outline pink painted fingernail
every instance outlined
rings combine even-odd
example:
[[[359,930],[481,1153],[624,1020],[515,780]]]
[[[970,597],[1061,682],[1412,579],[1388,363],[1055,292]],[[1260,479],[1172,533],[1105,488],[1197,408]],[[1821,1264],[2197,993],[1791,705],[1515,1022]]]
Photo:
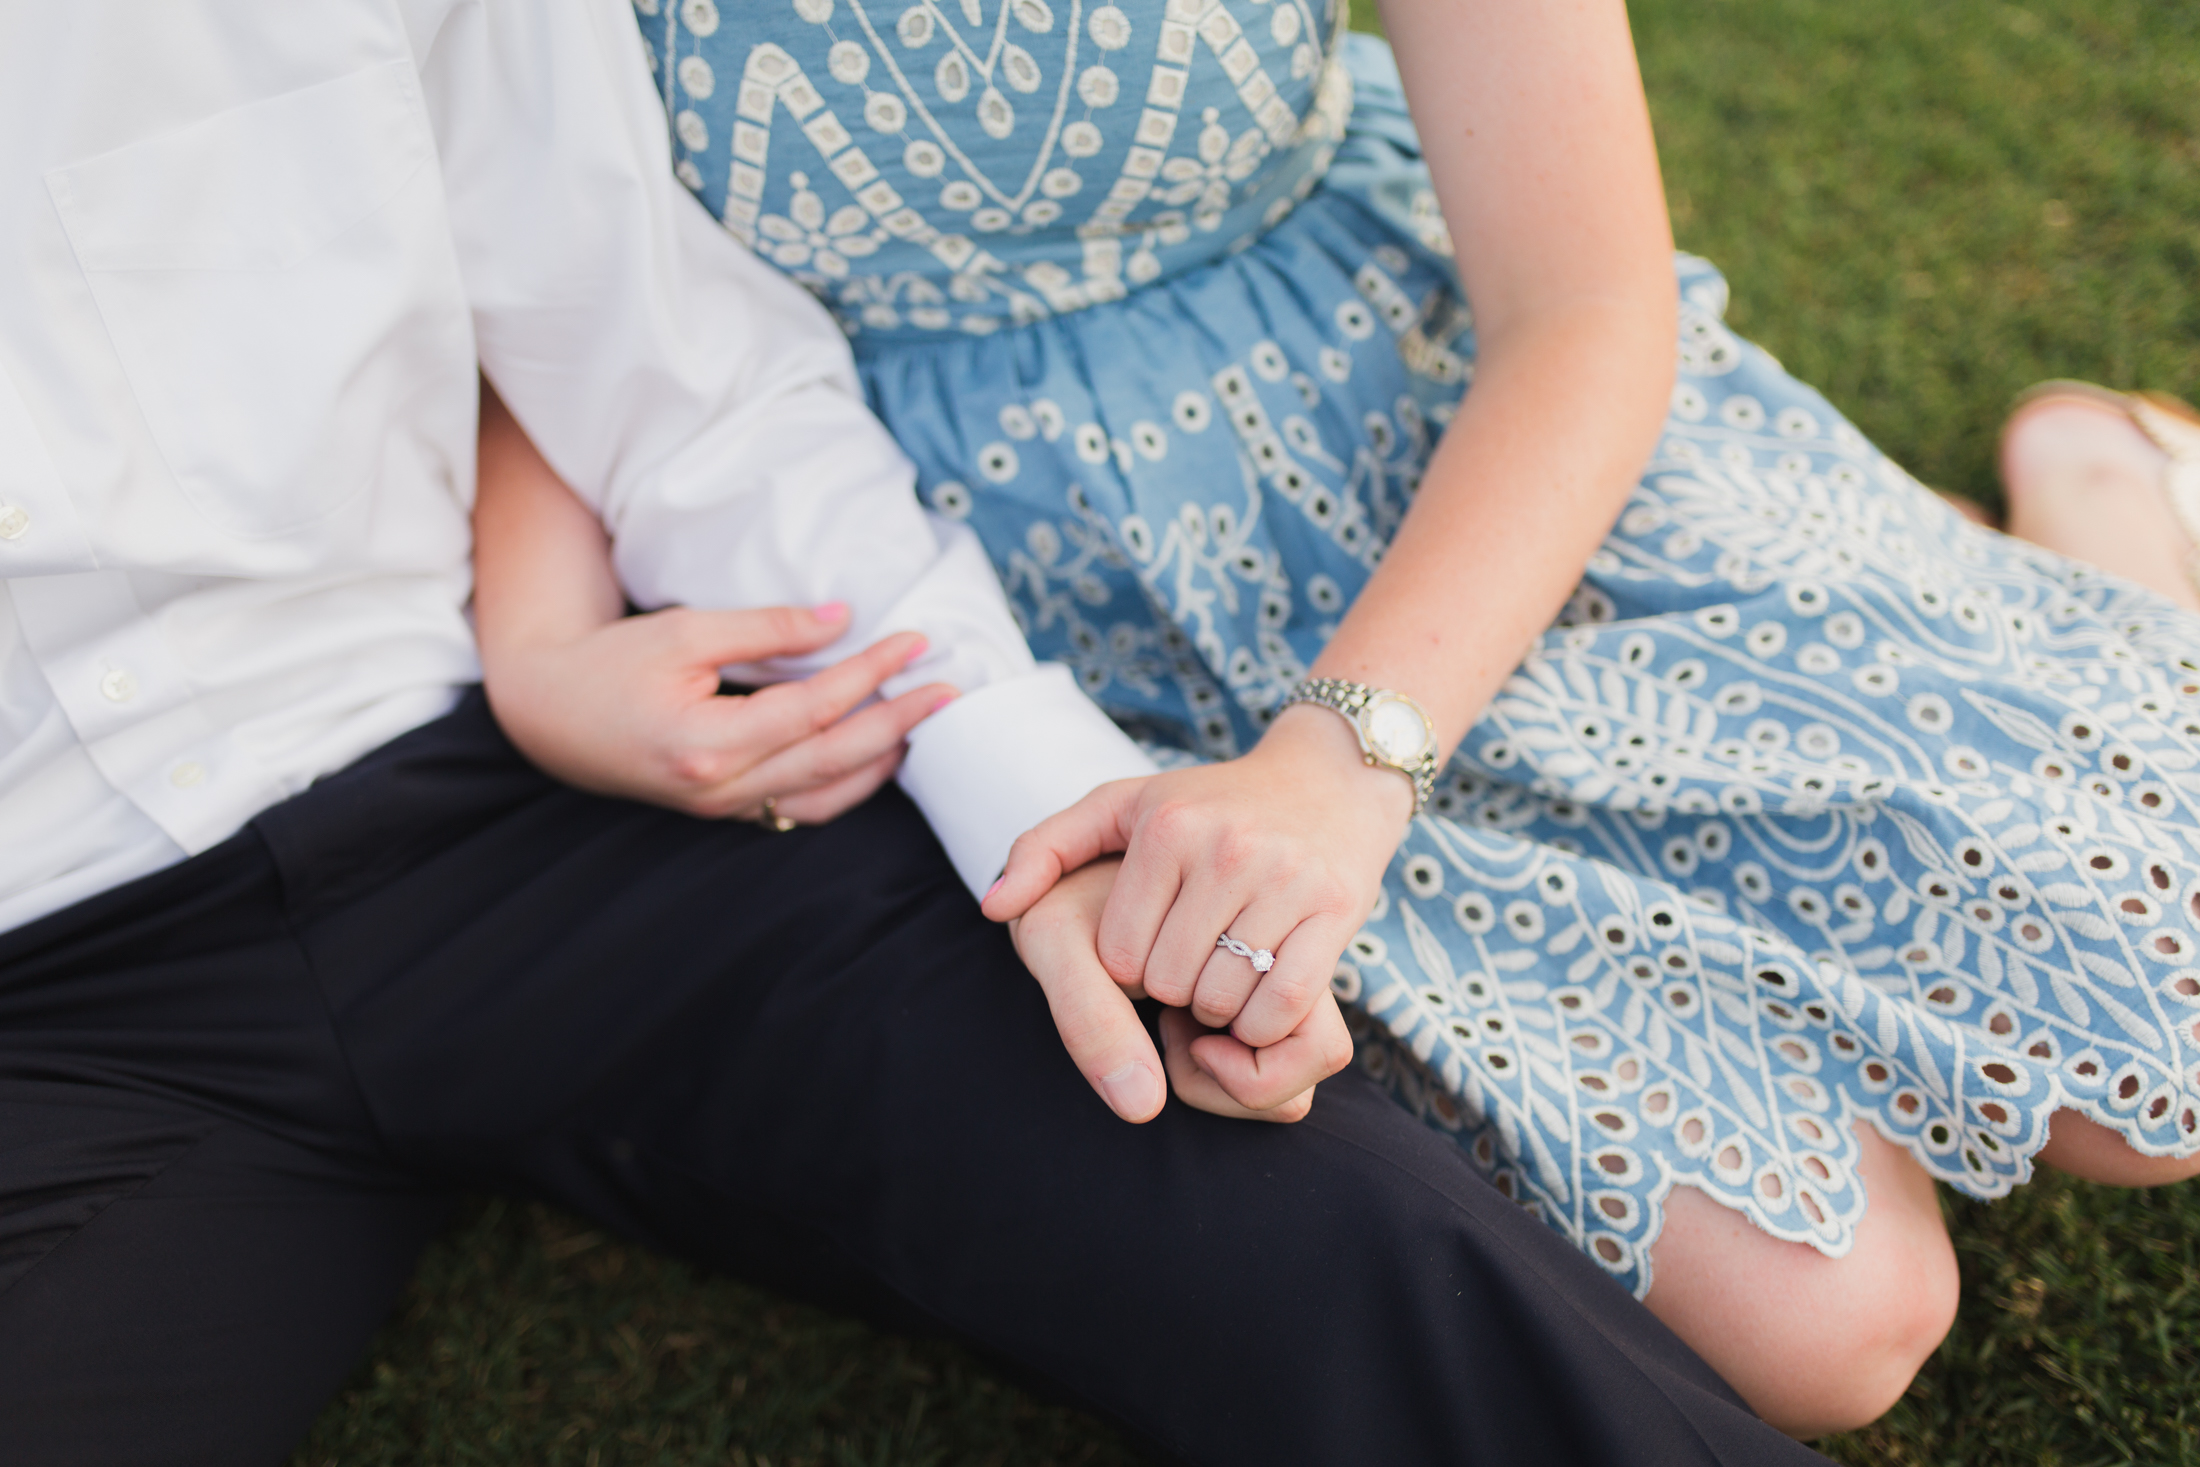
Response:
[[[1126,1118],[1147,1116],[1158,1106],[1162,1099],[1161,1083],[1150,1067],[1135,1060],[1102,1078],[1098,1084],[1105,1099],[1117,1114]]]
[[[1005,884],[1005,874],[1000,877],[988,888],[981,901],[988,900]]]
[[[950,691],[938,698],[931,707],[927,714],[935,712],[956,700],[960,696],[958,691]]]
[[[829,623],[841,621],[847,617],[849,610],[848,604],[843,601],[834,601],[818,605],[813,610],[813,614],[820,622]]]

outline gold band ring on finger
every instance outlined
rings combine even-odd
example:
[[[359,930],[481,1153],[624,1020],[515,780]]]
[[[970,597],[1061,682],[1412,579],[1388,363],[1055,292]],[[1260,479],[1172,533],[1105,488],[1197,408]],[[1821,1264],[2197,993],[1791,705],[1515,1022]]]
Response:
[[[759,813],[754,817],[755,822],[768,830],[778,833],[786,833],[796,828],[798,823],[795,819],[778,813],[775,797],[766,797],[762,800]]]
[[[1257,973],[1266,973],[1274,966],[1275,955],[1268,949],[1257,949],[1225,933],[1216,938],[1216,946],[1248,960]]]

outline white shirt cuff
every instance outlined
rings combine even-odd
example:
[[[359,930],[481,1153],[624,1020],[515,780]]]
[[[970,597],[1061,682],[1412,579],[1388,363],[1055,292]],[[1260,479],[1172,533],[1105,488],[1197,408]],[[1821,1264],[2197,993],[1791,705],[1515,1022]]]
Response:
[[[898,781],[924,814],[966,886],[979,897],[996,881],[1015,837],[1108,781],[1156,773],[1155,763],[1078,688],[1068,668],[1049,662],[1024,675],[988,685],[959,697],[913,729]]]

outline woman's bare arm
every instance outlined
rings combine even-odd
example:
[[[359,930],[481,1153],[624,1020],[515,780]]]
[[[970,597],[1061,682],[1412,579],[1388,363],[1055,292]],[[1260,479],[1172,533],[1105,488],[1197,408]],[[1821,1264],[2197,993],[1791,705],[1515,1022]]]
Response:
[[[897,769],[907,731],[955,694],[937,683],[858,708],[925,647],[920,634],[900,633],[802,680],[739,697],[719,693],[719,667],[814,652],[836,641],[848,626],[845,606],[706,611],[679,609],[626,617],[607,537],[592,511],[561,481],[489,387],[484,383],[475,511],[475,617],[490,704],[507,735],[543,769],[582,787],[712,816],[757,814],[768,796],[777,815],[811,824],[828,819],[872,794]]]
[[[1477,375],[1386,555],[1312,671],[1407,692],[1428,709],[1447,755],[1564,602],[1648,459],[1673,386],[1676,306],[1669,233],[1647,113],[1622,0],[1388,0],[1384,12],[1477,323]],[[1253,751],[1233,762],[1108,786],[1025,837],[985,909],[1002,920],[1017,915],[1061,873],[1112,849],[1127,852],[1098,930],[1098,956],[1109,974],[1230,1033],[1199,1039],[1197,1052],[1234,1097],[1253,1110],[1278,1105],[1307,1067],[1262,1062],[1261,1049],[1310,1032],[1340,950],[1368,913],[1411,806],[1411,789],[1392,771],[1363,766],[1351,729],[1330,711],[1302,705],[1283,712]],[[1213,946],[1222,930],[1277,954],[1265,976]]]
[[[573,641],[620,618],[625,604],[611,562],[609,539],[593,512],[559,479],[489,385],[482,382],[476,500],[473,513],[476,634],[486,662],[501,663],[507,653],[548,642]]]
[[[1667,219],[1650,124],[1621,0],[1387,0],[1382,9],[1476,321],[1476,376],[1388,553],[1315,666],[1316,673],[1407,690],[1429,710],[1448,751],[1564,603],[1648,460],[1668,406],[1675,370],[1676,299]]]

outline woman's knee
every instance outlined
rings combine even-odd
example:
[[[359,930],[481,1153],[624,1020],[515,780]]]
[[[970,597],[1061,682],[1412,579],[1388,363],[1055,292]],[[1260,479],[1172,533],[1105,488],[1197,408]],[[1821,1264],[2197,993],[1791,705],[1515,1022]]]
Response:
[[[2117,1132],[2065,1108],[2052,1117],[2049,1142],[2038,1152],[2038,1160],[2083,1180],[2111,1186],[2150,1187],[2184,1181],[2200,1174],[2200,1153],[2185,1157],[2149,1157],[2134,1151]]]
[[[1834,1304],[1824,1317],[1824,1335],[1782,1393],[1759,1408],[1767,1418],[1796,1436],[1808,1437],[1859,1427],[1877,1419],[1893,1406],[1953,1327],[1960,1300],[1960,1277],[1953,1248],[1943,1229],[1911,1237],[1895,1245],[1851,1255],[1858,1267],[1829,1271]]]
[[[1832,1260],[1801,1244],[1780,1242],[1691,1188],[1676,1189],[1668,1200],[1667,1227],[1652,1252],[1655,1280],[1649,1306],[1710,1362],[1763,1417],[1786,1432],[1806,1438],[1874,1421],[1897,1400],[1952,1326],[1959,1298],[1959,1273],[1931,1181],[1908,1156],[1866,1130],[1862,1169],[1871,1201],[1848,1256]]]

